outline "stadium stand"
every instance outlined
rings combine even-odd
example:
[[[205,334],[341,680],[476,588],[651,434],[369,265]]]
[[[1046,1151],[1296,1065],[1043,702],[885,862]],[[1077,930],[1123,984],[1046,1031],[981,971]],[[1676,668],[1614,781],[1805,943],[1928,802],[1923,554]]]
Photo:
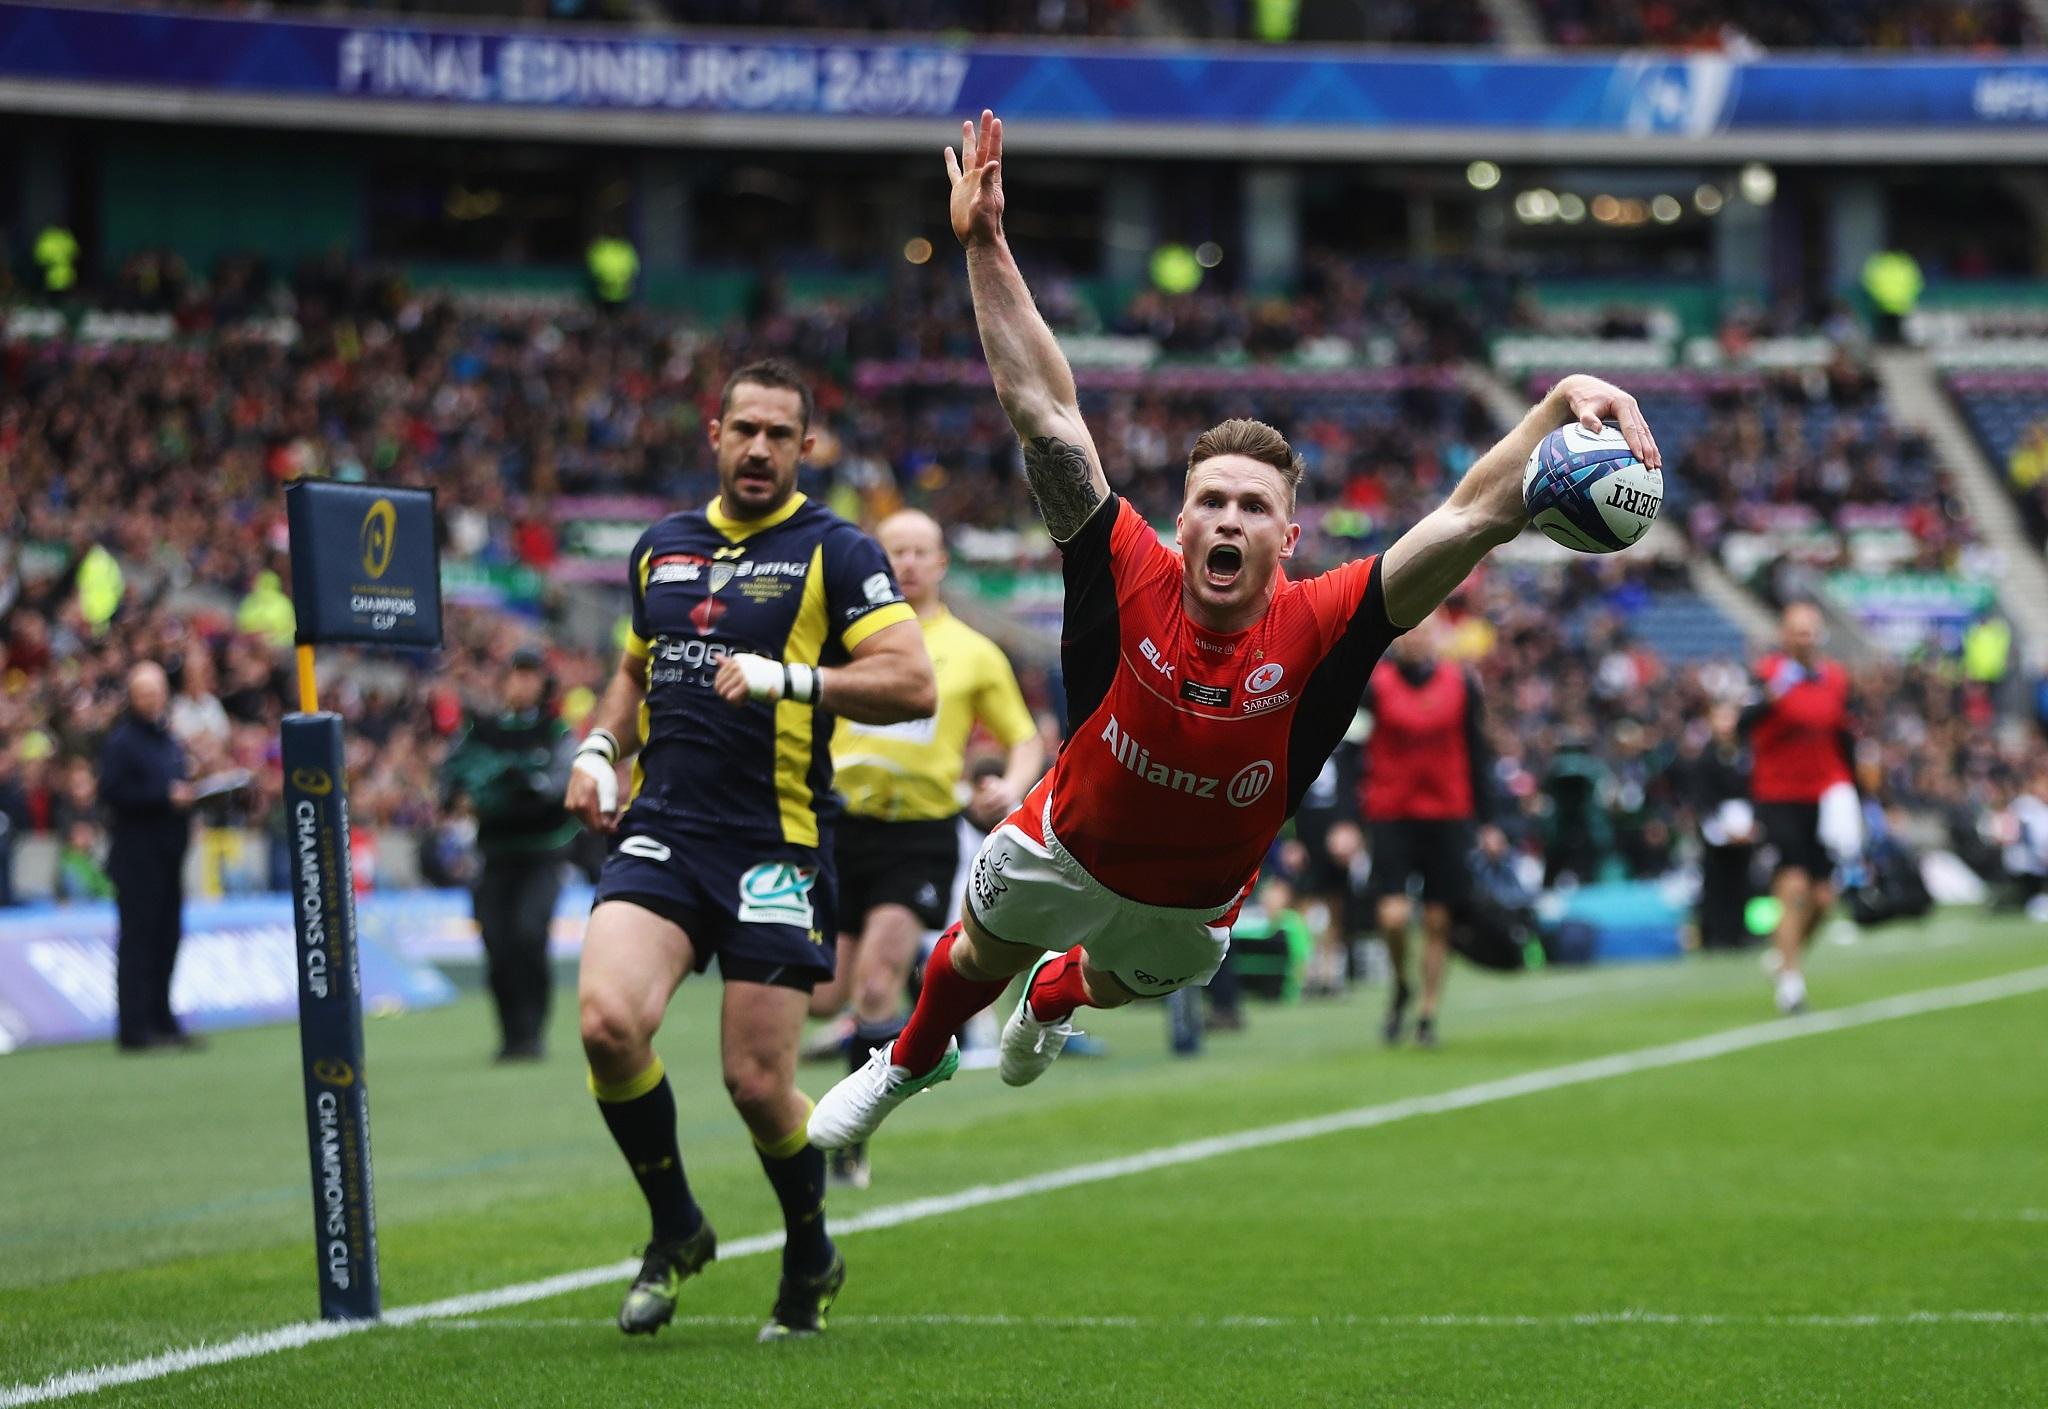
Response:
[[[1767,49],[1839,49],[2004,51],[2039,45],[2041,34],[2027,6],[2014,0],[1873,0],[1869,3],[1845,4],[1821,0],[1797,0],[1793,3],[1709,3],[1705,0],[1658,0],[1647,5],[1618,0],[1537,0],[1549,33],[1561,44],[1588,47],[1654,46],[1697,51],[1722,51],[1739,58]]]
[[[2048,545],[2048,372],[2017,371],[1963,371],[1949,374],[1948,385],[1994,465],[2001,468],[2035,546]]]
[[[1847,587],[1846,575],[1919,574],[1976,579],[1983,573],[1970,554],[1975,537],[1966,515],[1924,438],[1891,422],[1871,376],[1844,348],[1826,366],[1773,373],[1674,371],[1631,374],[1646,412],[1686,473],[1672,478],[1665,513],[1735,576],[1775,601],[1811,593],[1829,582]]]
[[[588,540],[613,499],[633,513],[700,501],[713,490],[697,436],[726,367],[763,352],[791,355],[819,372],[822,492],[855,516],[919,502],[954,526],[962,589],[1032,615],[1004,592],[1057,562],[1035,519],[955,287],[914,273],[885,301],[762,302],[751,321],[714,328],[663,315],[506,312],[414,293],[375,273],[320,261],[278,281],[257,261],[235,260],[201,281],[167,260],[130,260],[110,292],[143,340],[93,340],[17,325],[1,353],[0,522],[8,527],[0,796],[46,861],[27,889],[92,894],[91,744],[115,708],[122,664],[145,654],[168,661],[196,711],[213,692],[229,721],[216,761],[256,772],[257,788],[210,805],[208,823],[261,838],[278,824],[273,766],[290,619],[275,620],[284,563],[276,485],[301,472],[438,485],[457,610],[442,662],[353,662],[331,699],[349,720],[365,884],[447,878],[463,822],[416,785],[445,751],[463,693],[546,620],[555,677],[572,710],[603,680],[616,563]],[[1492,440],[1494,425],[1442,361],[1470,337],[1454,303],[1324,282],[1337,290],[1282,306],[1223,295],[1139,296],[1105,319],[1054,285],[1047,305],[1071,328],[1087,410],[1115,478],[1156,522],[1170,523],[1191,438],[1225,414],[1256,414],[1289,430],[1308,462],[1301,571],[1384,546]],[[1461,647],[1488,679],[1504,783],[1525,813],[1524,842],[1541,850],[1547,779],[1566,755],[1590,755],[1617,818],[1658,811],[1658,822],[1615,826],[1614,865],[1631,874],[1655,873],[1682,831],[1655,789],[1706,700],[1740,690],[1740,635],[1668,559],[1638,554],[1604,562],[1512,561],[1489,570],[1454,613]],[[1797,546],[1816,568],[1872,560],[1950,567],[1969,535],[1940,505],[1940,478],[1922,446],[1889,425],[1854,362],[1841,358],[1824,375],[1672,372],[1640,376],[1646,407],[1684,473],[1670,516],[1733,564]],[[1996,756],[1949,775],[1938,759],[1970,756],[1958,686],[1930,664],[1868,683],[1884,701],[1887,784],[1900,798],[1960,805],[1989,794]],[[79,586],[96,547],[119,568],[118,611],[92,607]],[[216,868],[226,888],[270,885],[274,864],[256,843]],[[1330,338],[1388,365],[1317,367]],[[595,582],[606,607],[563,628]]]

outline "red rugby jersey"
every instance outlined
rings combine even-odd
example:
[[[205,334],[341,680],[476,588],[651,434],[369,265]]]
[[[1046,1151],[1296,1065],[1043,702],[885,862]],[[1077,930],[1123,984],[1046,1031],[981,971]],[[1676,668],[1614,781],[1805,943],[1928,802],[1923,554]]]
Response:
[[[1462,668],[1440,661],[1427,680],[1414,686],[1391,662],[1371,675],[1366,700],[1373,716],[1373,731],[1366,746],[1367,764],[1362,790],[1362,813],[1367,821],[1469,821],[1476,815],[1470,737],[1471,688]]]
[[[1373,665],[1399,630],[1387,618],[1377,558],[1358,560],[1313,579],[1279,580],[1265,616],[1249,630],[1219,635],[1195,624],[1183,610],[1183,561],[1129,504],[1114,494],[1064,548],[1065,616],[1061,650],[1071,730],[1049,778],[1052,827],[1059,841],[1103,886],[1141,903],[1189,908],[1225,906],[1251,883],[1268,848],[1350,723]]]
[[[1842,738],[1850,726],[1848,675],[1841,665],[1822,660],[1816,671],[1808,672],[1788,656],[1773,653],[1759,661],[1757,673],[1765,701],[1754,719],[1751,740],[1753,757],[1751,790],[1754,801],[1814,803],[1834,784],[1852,780]]]

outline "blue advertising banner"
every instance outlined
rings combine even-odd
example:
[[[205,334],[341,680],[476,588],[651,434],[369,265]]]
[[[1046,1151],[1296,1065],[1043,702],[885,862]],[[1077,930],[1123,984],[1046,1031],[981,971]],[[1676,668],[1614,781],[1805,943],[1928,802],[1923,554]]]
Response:
[[[114,1040],[116,914],[111,903],[27,906],[0,911],[0,1053],[50,1045]],[[200,1032],[293,1021],[297,1014],[298,968],[290,900],[280,894],[188,903],[171,1002],[182,1026]],[[374,1013],[438,1006],[454,1000],[455,987],[429,964],[436,958],[478,953],[473,923],[462,928],[469,900],[466,892],[427,892],[447,913],[440,951],[414,955],[413,893],[367,897],[360,917],[359,954],[364,1006]]]
[[[343,642],[410,647],[439,647],[442,637],[440,581],[434,503],[432,491],[319,480],[298,480],[285,486],[297,638],[302,645]]]
[[[2048,127],[2048,60],[2032,57],[1763,59],[1740,63],[1718,55],[1622,54],[1535,58],[1232,47],[1178,49],[794,42],[593,32],[336,23],[0,4],[0,78],[162,88],[218,94],[624,112],[842,117],[960,117],[990,105],[1007,116],[1078,123],[1252,124],[1276,128],[1473,129],[1681,136],[1764,129],[2004,129]]]
[[[282,724],[283,798],[292,853],[292,897],[299,963],[298,999],[320,1304],[324,1319],[375,1319],[380,1307],[370,1126],[362,1028],[362,997],[350,862],[343,733],[338,714],[289,715]]]

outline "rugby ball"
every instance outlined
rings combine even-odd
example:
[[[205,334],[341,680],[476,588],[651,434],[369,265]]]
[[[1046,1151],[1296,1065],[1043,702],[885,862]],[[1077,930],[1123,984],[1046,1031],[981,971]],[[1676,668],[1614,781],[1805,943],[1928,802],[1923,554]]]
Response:
[[[1636,543],[1655,521],[1663,500],[1663,476],[1637,459],[1616,427],[1606,425],[1598,434],[1574,423],[1553,431],[1542,440],[1527,462],[1522,490],[1531,523],[1557,543],[1581,553],[1612,553]]]

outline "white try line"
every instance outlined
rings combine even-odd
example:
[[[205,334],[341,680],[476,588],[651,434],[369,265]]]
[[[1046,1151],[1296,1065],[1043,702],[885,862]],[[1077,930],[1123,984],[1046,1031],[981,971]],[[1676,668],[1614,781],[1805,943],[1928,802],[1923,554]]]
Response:
[[[2048,1327],[2048,1311],[1973,1310],[1819,1314],[1677,1313],[1625,1308],[1619,1311],[1540,1314],[1459,1313],[1376,1316],[1225,1315],[1172,1317],[942,1313],[832,1316],[831,1326],[992,1328],[999,1329],[1195,1331],[1236,1330],[1562,1329],[1619,1326],[1695,1328],[1850,1329],[1964,1325]],[[616,1333],[616,1322],[608,1318],[470,1318],[431,1320],[425,1328],[444,1332],[562,1330]],[[676,1316],[673,1325],[712,1328],[757,1328],[762,1318],[731,1315]]]
[[[2048,990],[2048,966],[1720,1032],[1693,1039],[1577,1062],[1427,1095],[1251,1129],[890,1205],[832,1222],[840,1235],[893,1227],[985,1206],[1348,1131],[1362,1130],[1653,1070],[1685,1065],[1791,1040]],[[474,1316],[490,1310],[540,1301],[631,1277],[639,1263],[629,1259],[525,1283],[393,1309],[379,1322],[300,1323],[113,1365],[62,1373],[37,1382],[0,1386],[0,1409],[59,1400],[120,1385],[154,1380],[195,1369],[256,1358],[377,1327]],[[778,1232],[738,1240],[720,1247],[721,1262],[779,1250],[784,1237]]]

